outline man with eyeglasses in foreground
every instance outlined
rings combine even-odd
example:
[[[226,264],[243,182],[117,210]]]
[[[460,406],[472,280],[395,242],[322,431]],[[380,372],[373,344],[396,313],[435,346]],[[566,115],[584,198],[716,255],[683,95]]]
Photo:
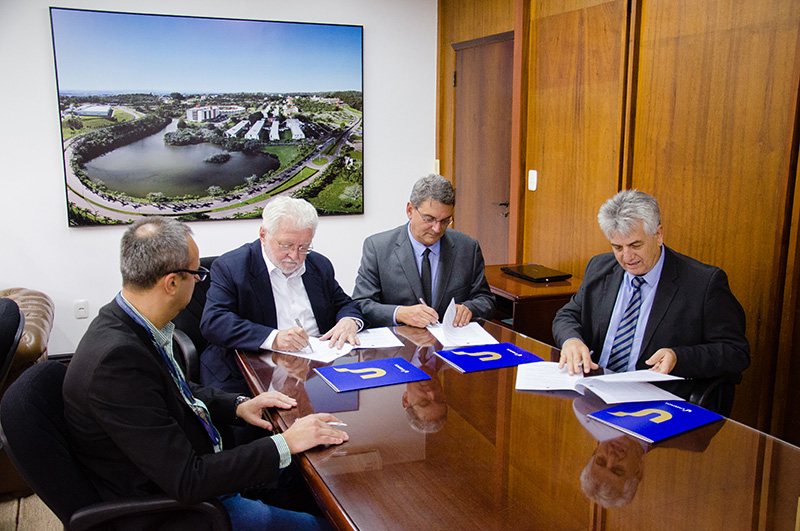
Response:
[[[297,352],[308,346],[309,336],[318,336],[341,349],[345,342],[358,345],[357,333],[363,326],[362,316],[357,304],[343,291],[334,276],[334,268],[328,259],[312,250],[312,242],[318,222],[317,210],[305,200],[279,196],[267,202],[263,211],[259,239],[222,255],[213,262],[211,269],[211,281],[201,321],[201,331],[210,344],[201,355],[201,382],[205,385],[243,394],[249,394],[248,387],[235,361],[234,349],[253,351],[261,349]]]
[[[303,416],[285,431],[229,450],[222,442],[221,429],[246,421],[268,436],[273,425],[262,417],[263,408],[276,407],[286,409],[298,406],[296,401],[277,391],[265,392],[249,400],[187,381],[173,354],[173,318],[186,306],[199,279],[199,251],[188,226],[173,219],[152,216],[135,222],[123,235],[119,260],[123,287],[114,300],[103,307],[82,338],[69,365],[62,390],[71,449],[86,468],[103,501],[144,497],[162,493],[187,504],[218,497],[229,513],[234,530],[273,529],[331,529],[324,518],[295,510],[302,501],[291,488],[291,455],[321,444],[341,444],[349,435],[328,424],[338,419],[326,413]],[[205,527],[187,511],[176,517],[174,513],[144,516],[124,529],[198,530]]]
[[[421,328],[436,323],[454,297],[456,304],[455,326],[464,326],[476,318],[490,319],[494,313],[495,301],[485,277],[485,266],[479,243],[468,235],[448,228],[454,218],[455,192],[451,183],[441,175],[431,174],[418,180],[413,187],[406,210],[409,222],[391,230],[370,236],[365,241],[353,295],[370,327],[405,324]]]

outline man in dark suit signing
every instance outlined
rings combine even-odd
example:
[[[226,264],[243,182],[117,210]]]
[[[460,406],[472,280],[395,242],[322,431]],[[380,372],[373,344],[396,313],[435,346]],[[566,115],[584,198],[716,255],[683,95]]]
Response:
[[[688,378],[710,378],[726,374],[738,374],[749,366],[749,346],[745,336],[745,317],[743,309],[730,290],[726,274],[719,268],[701,263],[664,246],[660,213],[656,199],[635,189],[617,193],[602,206],[598,215],[599,225],[611,243],[613,252],[593,257],[588,264],[579,290],[557,314],[553,323],[554,338],[561,351],[560,366],[566,366],[571,374],[583,370],[587,372],[602,366],[617,372],[647,368]]]
[[[455,326],[464,326],[474,318],[490,319],[495,310],[495,301],[485,277],[485,266],[479,243],[465,234],[448,228],[454,217],[455,192],[450,182],[440,175],[429,175],[418,180],[413,187],[406,211],[409,222],[394,229],[371,236],[364,241],[361,261],[353,294],[370,326],[392,326],[400,324],[422,327],[435,323],[443,316],[452,298],[456,303]]]
[[[267,203],[262,214],[263,221],[259,231],[259,239],[220,256],[211,265],[211,282],[201,320],[201,332],[210,343],[201,356],[201,383],[243,395],[248,393],[247,385],[235,362],[234,349],[254,351],[262,349],[296,352],[307,347],[309,336],[318,336],[340,347],[346,342],[358,345],[357,333],[364,324],[357,304],[343,291],[334,276],[334,268],[328,259],[312,250],[312,241],[318,222],[316,209],[305,200],[279,196]]]
[[[276,483],[294,454],[321,444],[338,444],[349,438],[326,423],[336,419],[327,413],[302,417],[283,433],[262,438],[230,450],[224,448],[218,428],[246,421],[268,434],[273,425],[262,418],[262,410],[269,407],[294,408],[297,401],[275,391],[262,393],[252,399],[187,382],[173,354],[173,319],[190,300],[196,281],[209,272],[200,269],[199,253],[188,226],[172,219],[155,217],[143,219],[132,225],[123,236],[121,251],[122,290],[113,301],[102,308],[77,347],[65,377],[63,391],[72,452],[90,471],[90,477],[104,501],[166,493],[180,502],[193,503],[219,496],[229,513],[234,529],[329,529],[325,520],[312,515],[279,509],[237,493],[253,488]],[[197,529],[196,522],[180,521],[140,522],[140,529]]]

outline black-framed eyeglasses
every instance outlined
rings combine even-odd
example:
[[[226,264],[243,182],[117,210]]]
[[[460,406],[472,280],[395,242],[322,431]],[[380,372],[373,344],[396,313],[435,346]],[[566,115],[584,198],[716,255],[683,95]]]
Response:
[[[422,214],[417,207],[414,207],[417,211],[421,218],[424,223],[428,225],[434,225],[438,223],[442,226],[447,227],[451,225],[453,221],[453,217],[449,216],[440,220],[438,220],[434,217]]]
[[[169,272],[168,274],[175,273],[189,273],[197,276],[199,282],[203,282],[208,276],[210,272],[206,267],[200,266],[197,270],[181,269],[177,269]]]

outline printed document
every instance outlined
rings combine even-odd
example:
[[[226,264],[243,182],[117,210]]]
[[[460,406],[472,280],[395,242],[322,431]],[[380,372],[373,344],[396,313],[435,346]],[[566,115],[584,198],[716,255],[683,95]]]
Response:
[[[566,367],[559,369],[557,362],[540,362],[518,366],[515,389],[520,390],[542,391],[573,390],[583,395],[587,388],[608,404],[614,404],[626,402],[638,402],[658,400],[685,400],[649,383],[683,379],[680,377],[648,370],[642,370],[619,373],[610,373],[598,376],[569,375]]]
[[[461,327],[455,327],[453,323],[456,313],[455,302],[452,298],[441,322],[427,327],[428,329],[445,348],[461,346],[497,344],[498,340],[491,335],[478,322],[470,322],[467,326]]]
[[[394,333],[389,327],[381,327],[379,328],[365,329],[357,334],[360,344],[353,347],[358,349],[381,348],[402,347],[403,343]]]

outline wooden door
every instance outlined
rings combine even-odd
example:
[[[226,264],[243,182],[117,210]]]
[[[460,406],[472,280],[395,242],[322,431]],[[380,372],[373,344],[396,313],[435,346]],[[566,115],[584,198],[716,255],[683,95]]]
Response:
[[[486,265],[509,263],[509,226],[508,209],[510,198],[511,116],[512,104],[513,31],[500,35],[454,44],[456,53],[455,98],[454,185],[456,189],[455,227],[480,241]]]

